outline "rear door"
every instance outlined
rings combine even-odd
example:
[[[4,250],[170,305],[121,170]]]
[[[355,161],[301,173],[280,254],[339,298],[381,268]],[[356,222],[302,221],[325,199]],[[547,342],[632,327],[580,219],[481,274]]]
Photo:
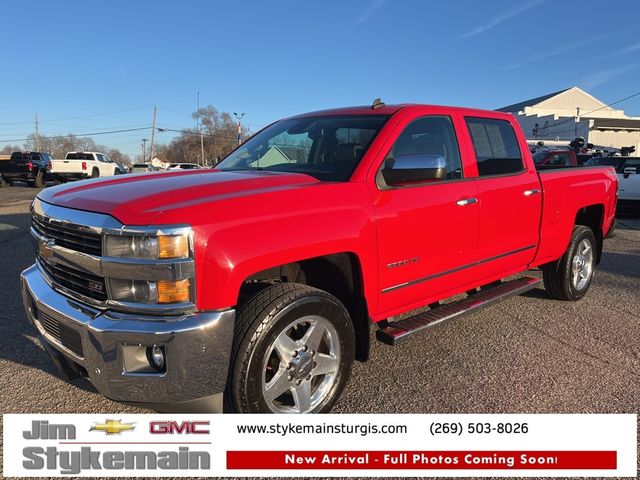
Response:
[[[492,118],[465,116],[465,122],[475,155],[478,173],[477,182],[480,212],[478,247],[478,283],[488,282],[526,269],[529,263],[533,260],[538,242],[542,201],[542,193],[539,179],[532,162],[525,162],[524,155],[529,153],[521,151],[520,145],[526,145],[523,138],[520,142],[517,131],[510,121],[500,118]]]
[[[426,108],[423,114],[416,110],[403,119],[394,130],[381,153],[383,157],[376,162],[376,178],[372,193],[377,225],[380,290],[378,310],[380,315],[389,315],[445,297],[475,281],[475,269],[479,213],[475,181],[466,179],[465,157],[461,153],[455,126],[457,121],[454,114],[430,114]],[[380,170],[399,156],[443,156],[446,162],[446,178],[397,186],[386,185]]]
[[[626,158],[623,162],[618,176],[619,184],[619,198],[623,200],[640,201],[640,158]]]

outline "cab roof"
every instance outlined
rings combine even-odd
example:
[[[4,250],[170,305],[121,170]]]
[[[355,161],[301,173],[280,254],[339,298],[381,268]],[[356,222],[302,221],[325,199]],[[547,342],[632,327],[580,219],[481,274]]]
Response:
[[[331,109],[321,110],[295,115],[289,118],[299,118],[319,116],[363,115],[392,115],[401,110],[416,108],[423,108],[425,107],[438,109],[439,108],[457,111],[467,114],[482,116],[503,117],[513,116],[511,114],[487,110],[439,105],[409,103],[405,104],[400,104],[386,105],[374,108],[370,105],[344,107]]]

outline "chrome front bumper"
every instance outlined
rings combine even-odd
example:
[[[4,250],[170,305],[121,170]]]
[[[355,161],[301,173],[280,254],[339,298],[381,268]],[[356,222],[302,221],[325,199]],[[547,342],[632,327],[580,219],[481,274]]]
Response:
[[[58,293],[46,282],[37,266],[33,265],[21,274],[22,297],[28,320],[35,326],[44,342],[73,367],[86,374],[99,392],[107,397],[120,402],[135,403],[163,410],[171,409],[184,410],[204,408],[209,411],[222,411],[222,395],[226,382],[234,328],[235,310],[200,312],[174,317],[158,317],[99,310]],[[166,371],[161,373],[129,373],[125,371],[123,348],[131,345],[164,345],[166,357]],[[59,329],[43,326],[42,318]],[[63,332],[62,336],[52,335],[52,332]],[[68,343],[64,339],[78,339]]]

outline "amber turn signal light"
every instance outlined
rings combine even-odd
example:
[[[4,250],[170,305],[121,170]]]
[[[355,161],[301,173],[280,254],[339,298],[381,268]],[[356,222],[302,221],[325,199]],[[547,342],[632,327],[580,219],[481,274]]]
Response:
[[[188,237],[185,235],[160,235],[158,238],[158,257],[162,259],[181,258],[189,256],[189,252]]]
[[[182,279],[184,280],[170,281],[157,281],[157,300],[159,304],[168,303],[177,303],[190,301],[190,283],[189,279]]]

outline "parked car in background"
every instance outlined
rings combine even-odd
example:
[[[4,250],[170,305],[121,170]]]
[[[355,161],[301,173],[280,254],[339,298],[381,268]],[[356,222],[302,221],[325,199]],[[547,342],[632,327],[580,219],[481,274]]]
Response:
[[[171,163],[167,169],[168,170],[172,170],[191,169],[202,169],[203,167],[197,164],[191,163]]]
[[[607,157],[593,158],[584,164],[587,166],[611,166],[615,168],[618,179],[619,186],[618,193],[618,206],[624,207],[640,208],[640,157],[626,157],[616,156],[614,157]]]
[[[158,171],[159,169],[150,164],[144,163],[140,163],[138,164],[133,164],[132,166],[131,173],[140,173]]]
[[[54,159],[51,163],[51,173],[55,179],[63,181],[111,176],[126,173],[126,169],[118,164],[109,159],[108,155],[98,152],[91,152],[73,151],[67,153],[64,160]]]
[[[70,376],[88,376],[99,392],[114,400],[165,409],[230,410],[238,412],[316,413],[330,411],[345,387],[354,359],[367,360],[372,322],[378,340],[392,346],[436,325],[542,285],[539,278],[515,275],[540,267],[549,297],[574,302],[586,295],[615,217],[617,181],[613,168],[562,168],[537,171],[516,118],[509,114],[471,109],[420,105],[385,106],[376,101],[373,106],[338,109],[283,119],[260,131],[212,169],[193,172],[151,173],[138,183],[129,178],[90,182],[79,187],[57,186],[41,191],[32,205],[32,234],[37,243],[35,264],[22,273],[22,294],[26,313],[56,365]],[[461,300],[440,305],[440,301],[467,293]],[[427,341],[413,348],[430,348]]]
[[[47,181],[50,177],[50,171],[52,159],[51,155],[43,152],[26,152],[13,152],[9,160],[0,161],[0,171],[2,184],[12,184],[16,181],[22,181],[33,187],[41,188],[45,186]]]
[[[573,150],[564,149],[562,150],[539,150],[533,154],[533,159],[536,167],[560,167],[579,166],[576,154]]]

